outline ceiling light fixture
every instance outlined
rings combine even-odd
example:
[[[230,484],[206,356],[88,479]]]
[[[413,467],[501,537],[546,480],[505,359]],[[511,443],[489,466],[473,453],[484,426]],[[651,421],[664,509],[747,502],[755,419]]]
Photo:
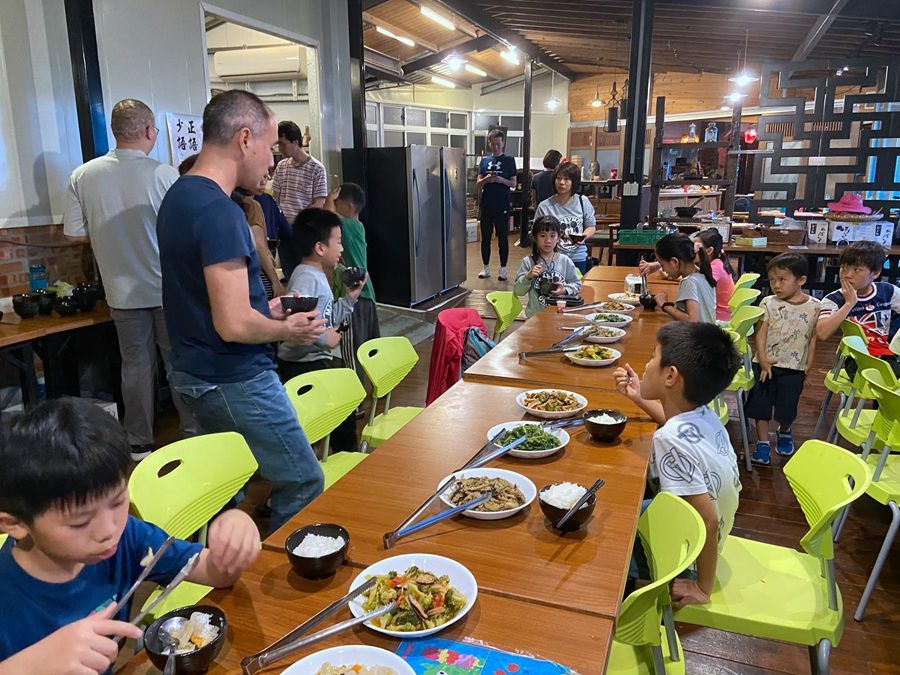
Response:
[[[425,6],[421,6],[420,9],[421,14],[435,22],[450,30],[455,30],[456,26],[453,22],[429,8]]]
[[[555,96],[554,92],[555,76],[555,72],[551,70],[551,97],[544,104],[551,110],[555,110],[561,105],[561,101]]]
[[[732,92],[725,97],[732,103],[736,103],[748,95],[747,94],[740,92]]]
[[[741,72],[729,78],[729,81],[734,82],[738,87],[742,87],[759,80],[759,78],[747,69],[747,62],[749,42],[749,29],[745,29],[745,38],[744,59],[743,68],[740,70],[740,51],[738,57],[738,68]]]
[[[438,85],[453,89],[456,88],[456,84],[450,80],[437,76],[431,76],[431,82]]]
[[[506,49],[500,52],[502,58],[514,65],[519,65],[520,63],[515,47],[509,44]]]
[[[474,74],[480,77],[486,77],[487,73],[479,68],[470,64],[466,63],[464,67],[466,71]]]
[[[410,47],[415,47],[416,43],[412,40],[406,37],[400,36],[395,34],[389,30],[380,26],[376,26],[376,32],[386,36],[394,39]]]
[[[462,66],[466,65],[466,60],[461,57],[455,53],[452,53],[442,60],[442,62],[455,71],[459,70]]]

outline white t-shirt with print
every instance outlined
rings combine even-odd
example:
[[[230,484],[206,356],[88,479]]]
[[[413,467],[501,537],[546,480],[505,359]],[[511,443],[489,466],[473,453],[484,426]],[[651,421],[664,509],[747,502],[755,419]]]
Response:
[[[763,319],[767,325],[766,348],[767,357],[775,366],[800,371],[805,370],[808,362],[809,346],[815,331],[820,304],[818,299],[808,296],[805,301],[799,304],[790,303],[771,294],[761,301],[760,306],[765,312]]]
[[[649,483],[655,492],[664,491],[680,496],[688,496],[708,493],[718,514],[718,545],[720,550],[733,525],[741,488],[736,455],[727,432],[715,414],[706,406],[700,406],[694,410],[676,415],[669,420],[653,435],[649,471]]]

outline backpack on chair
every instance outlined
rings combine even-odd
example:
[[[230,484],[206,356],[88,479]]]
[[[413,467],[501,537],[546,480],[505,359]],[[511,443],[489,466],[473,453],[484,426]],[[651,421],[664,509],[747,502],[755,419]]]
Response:
[[[493,342],[481,328],[473,327],[466,330],[461,365],[461,372],[460,376],[464,372],[489,351],[495,347],[495,342]]]

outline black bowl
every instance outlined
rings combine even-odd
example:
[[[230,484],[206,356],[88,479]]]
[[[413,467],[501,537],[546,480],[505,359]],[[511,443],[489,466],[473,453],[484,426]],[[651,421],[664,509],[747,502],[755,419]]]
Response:
[[[300,576],[310,579],[321,579],[332,575],[344,561],[349,545],[349,533],[341,525],[320,523],[302,527],[289,535],[285,542],[285,550],[293,568]],[[343,538],[345,543],[338,551],[316,558],[305,557],[296,555],[293,551],[301,544],[306,535],[311,533],[321,536],[335,537],[339,536]]]
[[[681,207],[675,207],[675,212],[679,218],[692,218],[700,209],[697,207],[679,206]]]
[[[56,294],[44,289],[39,289],[28,294],[37,299],[39,313],[43,315],[50,315],[52,311],[55,295]]]
[[[90,312],[94,307],[99,297],[99,293],[94,288],[80,287],[74,290],[72,296],[79,309],[84,312]]]
[[[69,297],[58,297],[54,302],[53,307],[58,314],[63,317],[73,316],[77,313],[79,308],[77,302],[73,299]]]
[[[307,296],[296,297],[298,296],[285,296],[280,298],[283,312],[299,313],[314,311],[318,303],[318,298]]]
[[[35,317],[38,313],[40,305],[38,297],[30,293],[26,294],[13,295],[13,309],[17,315],[24,319]]]
[[[569,532],[577,530],[586,522],[593,512],[596,505],[596,494],[592,494],[587,501],[564,525],[560,532]],[[554,529],[559,529],[555,526],[563,516],[567,513],[568,509],[562,509],[546,503],[541,497],[541,493],[545,490],[553,486],[553,484],[541,488],[538,493],[538,499],[541,510],[550,522]]]
[[[650,311],[654,311],[657,307],[657,302],[654,296],[650,295],[641,295],[639,299],[641,306],[645,309]]]
[[[362,281],[365,277],[367,269],[359,267],[349,267],[341,272],[341,280],[345,287],[350,288],[356,288]]]
[[[620,436],[626,425],[627,421],[627,416],[617,410],[607,409],[594,409],[585,411],[582,415],[587,430],[594,440],[603,443],[609,443],[613,442]],[[613,424],[604,424],[591,421],[590,418],[601,414],[606,414],[614,417],[619,421]]]
[[[219,634],[213,641],[201,648],[189,653],[175,656],[175,675],[191,675],[203,673],[207,671],[224,646],[227,629],[227,621],[224,613],[217,607],[206,605],[196,605],[177,609],[167,613],[155,620],[144,632],[144,644],[150,660],[158,669],[163,670],[169,655],[161,652],[166,646],[158,635],[159,628],[165,621],[174,617],[182,617],[189,618],[192,612],[200,612],[211,615],[210,623],[219,627]]]

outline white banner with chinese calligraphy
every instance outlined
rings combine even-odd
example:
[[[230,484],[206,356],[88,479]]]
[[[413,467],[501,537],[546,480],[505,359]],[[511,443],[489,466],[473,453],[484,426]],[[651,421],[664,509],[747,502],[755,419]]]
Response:
[[[173,166],[178,167],[184,159],[198,152],[202,145],[201,116],[166,112],[166,118]]]

